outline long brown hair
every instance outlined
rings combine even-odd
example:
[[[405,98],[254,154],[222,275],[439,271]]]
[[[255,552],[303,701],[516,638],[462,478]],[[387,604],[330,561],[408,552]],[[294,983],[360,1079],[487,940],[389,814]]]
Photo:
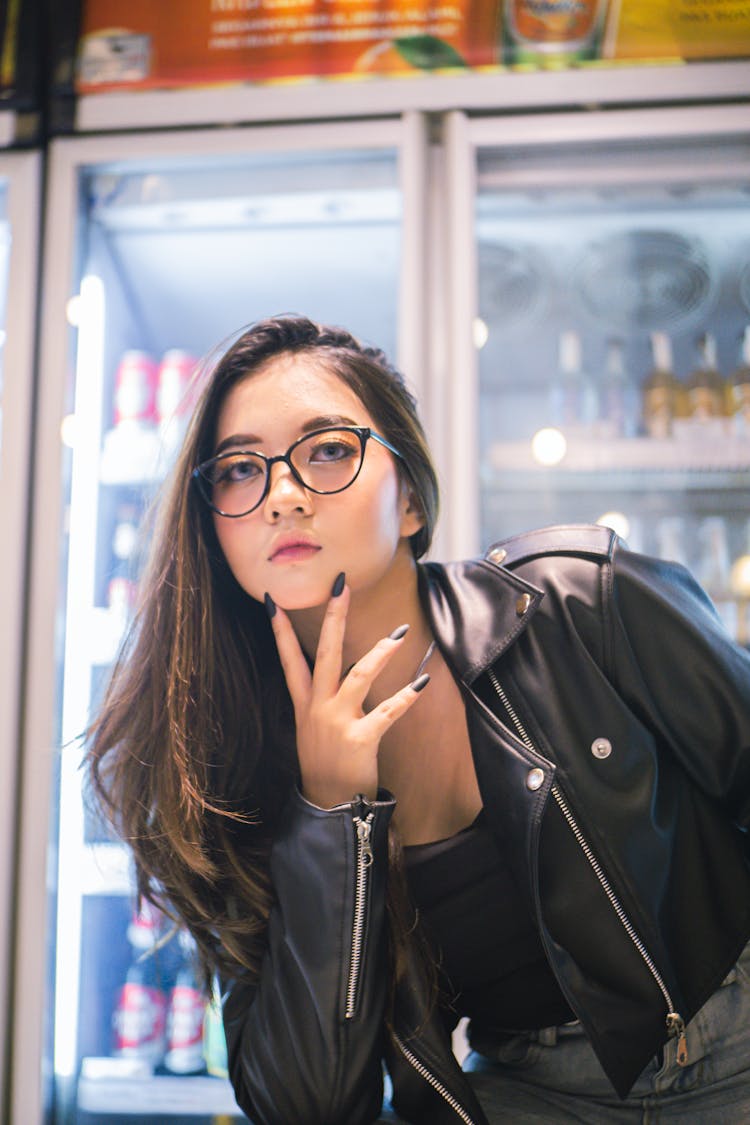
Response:
[[[137,609],[101,705],[88,732],[86,767],[92,797],[133,853],[138,895],[161,907],[194,935],[205,971],[235,971],[238,963],[254,974],[259,969],[263,932],[272,901],[267,859],[279,812],[298,775],[292,708],[265,609],[238,586],[219,548],[211,514],[191,480],[193,467],[213,455],[218,413],[229,390],[274,358],[289,353],[308,353],[355,391],[383,434],[403,455],[398,470],[404,474],[425,522],[410,542],[417,559],[428,549],[437,514],[438,484],[413,399],[402,378],[379,350],[363,346],[344,330],[319,326],[304,317],[281,316],[258,322],[243,333],[207,373],[182,450],[152,516],[151,544]]]

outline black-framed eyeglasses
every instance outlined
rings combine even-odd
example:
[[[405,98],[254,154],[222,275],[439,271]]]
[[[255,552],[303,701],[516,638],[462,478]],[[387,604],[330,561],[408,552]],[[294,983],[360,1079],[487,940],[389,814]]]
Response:
[[[390,442],[368,427],[346,426],[317,429],[296,440],[283,455],[270,457],[255,451],[233,451],[220,454],[200,464],[193,470],[192,475],[202,497],[213,511],[228,518],[237,518],[249,514],[262,503],[269,491],[271,466],[279,461],[287,464],[294,478],[309,491],[323,495],[341,492],[353,484],[362,469],[368,439],[372,438],[400,459],[401,455]]]

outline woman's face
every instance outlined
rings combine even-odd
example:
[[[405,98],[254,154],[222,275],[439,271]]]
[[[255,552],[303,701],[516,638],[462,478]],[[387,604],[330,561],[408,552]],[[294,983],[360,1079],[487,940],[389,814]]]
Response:
[[[373,439],[368,440],[360,474],[347,490],[325,496],[308,491],[295,479],[286,463],[272,465],[270,488],[261,505],[247,515],[236,519],[213,516],[219,543],[236,580],[250,596],[260,601],[266,592],[284,609],[293,610],[322,605],[328,600],[336,574],[344,570],[353,594],[385,579],[399,551],[410,553],[408,538],[422,526],[422,520],[397,472],[394,455]],[[223,403],[218,418],[214,451],[253,450],[271,456],[282,454],[311,428],[351,424],[379,429],[354,391],[312,356],[283,355],[232,387]]]

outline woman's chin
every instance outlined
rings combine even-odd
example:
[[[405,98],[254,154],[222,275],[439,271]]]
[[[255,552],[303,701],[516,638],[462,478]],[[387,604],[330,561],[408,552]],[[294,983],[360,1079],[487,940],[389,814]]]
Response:
[[[299,598],[281,599],[275,603],[286,612],[292,613],[324,609],[329,595],[322,599],[305,599]]]
[[[331,596],[331,590],[327,586],[323,588],[295,589],[283,589],[276,592],[271,588],[270,592],[277,606],[290,613],[325,608]]]

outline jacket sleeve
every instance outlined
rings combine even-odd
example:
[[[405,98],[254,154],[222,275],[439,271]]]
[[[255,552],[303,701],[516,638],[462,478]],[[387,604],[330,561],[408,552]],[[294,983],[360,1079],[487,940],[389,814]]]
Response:
[[[387,829],[396,802],[383,791],[375,802],[357,801],[328,810],[319,809],[295,792],[286,808],[271,853],[271,878],[275,897],[259,979],[251,984],[241,978],[230,984],[224,1003],[224,1023],[228,1048],[229,1074],[239,1105],[256,1125],[363,1125],[378,1118],[382,1101],[383,1016],[387,987],[387,951],[385,893],[388,860]]]
[[[750,825],[750,653],[733,641],[704,591],[684,567],[639,555],[621,548],[615,551],[611,579],[609,655],[617,688],[630,705],[663,738],[698,785],[725,808],[731,820],[746,830]]]

